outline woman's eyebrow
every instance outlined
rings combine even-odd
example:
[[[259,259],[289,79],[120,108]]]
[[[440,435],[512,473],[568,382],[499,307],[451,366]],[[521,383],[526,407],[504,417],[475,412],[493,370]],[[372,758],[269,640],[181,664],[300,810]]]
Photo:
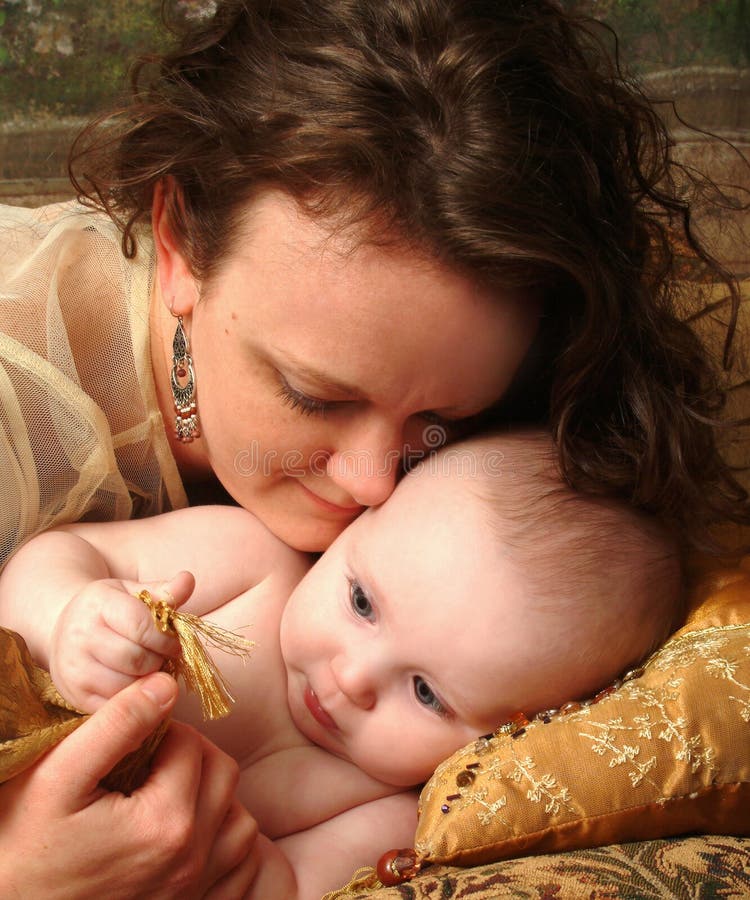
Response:
[[[287,350],[275,346],[273,350],[281,364],[292,370],[294,374],[303,379],[315,383],[324,389],[343,395],[352,400],[370,400],[369,396],[365,390],[341,380],[305,361],[301,360]],[[438,409],[434,411],[435,415],[446,420],[447,424],[479,415],[486,410],[488,406],[465,408],[458,406],[453,406]]]
[[[353,399],[366,399],[366,393],[360,388],[335,377],[329,373],[317,368],[311,363],[301,360],[286,350],[274,348],[275,352],[285,366],[289,367],[297,375],[307,380],[315,382],[323,387],[349,396]]]

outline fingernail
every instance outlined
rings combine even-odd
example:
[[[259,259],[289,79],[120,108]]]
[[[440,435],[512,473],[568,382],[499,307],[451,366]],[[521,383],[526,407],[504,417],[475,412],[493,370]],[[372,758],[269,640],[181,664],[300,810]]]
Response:
[[[157,672],[145,677],[139,681],[139,685],[142,692],[151,699],[162,709],[168,707],[173,701],[175,697],[175,680],[165,673]]]

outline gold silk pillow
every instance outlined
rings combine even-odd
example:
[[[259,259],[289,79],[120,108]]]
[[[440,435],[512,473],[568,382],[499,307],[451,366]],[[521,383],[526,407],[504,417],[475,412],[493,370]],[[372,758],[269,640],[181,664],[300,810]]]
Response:
[[[628,680],[593,703],[553,716],[548,723],[539,720],[466,746],[440,766],[422,791],[415,847],[419,856],[430,862],[472,865],[517,856],[649,839],[692,832],[750,836],[750,556],[736,568],[707,575],[695,591],[687,623]]]

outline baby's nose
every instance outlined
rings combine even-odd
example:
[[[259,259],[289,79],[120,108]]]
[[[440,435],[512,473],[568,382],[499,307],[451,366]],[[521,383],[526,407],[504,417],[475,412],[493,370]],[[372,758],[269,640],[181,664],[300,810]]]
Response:
[[[339,690],[355,705],[365,711],[374,707],[376,700],[376,685],[372,670],[365,660],[356,658],[355,654],[344,656],[338,656],[332,662],[333,675]]]

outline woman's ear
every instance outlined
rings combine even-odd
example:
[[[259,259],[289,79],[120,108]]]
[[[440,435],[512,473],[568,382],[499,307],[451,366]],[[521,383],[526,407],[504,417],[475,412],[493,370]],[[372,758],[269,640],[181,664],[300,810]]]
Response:
[[[199,296],[199,288],[186,259],[176,240],[173,225],[174,211],[182,206],[182,198],[179,187],[170,175],[155,184],[152,208],[152,226],[157,263],[156,272],[162,299],[171,313],[176,316],[186,316],[191,313]]]

